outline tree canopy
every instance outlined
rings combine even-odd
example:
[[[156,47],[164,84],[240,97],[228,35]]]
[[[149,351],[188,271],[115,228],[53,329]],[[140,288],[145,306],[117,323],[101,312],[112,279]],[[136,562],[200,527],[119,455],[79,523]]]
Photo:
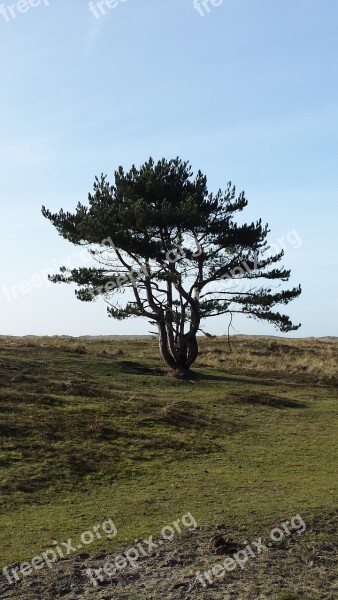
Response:
[[[60,235],[74,244],[87,246],[93,258],[93,266],[70,269],[61,266],[60,272],[50,277],[53,282],[77,283],[76,296],[83,301],[92,301],[99,297],[106,299],[109,316],[118,319],[139,316],[145,317],[157,326],[162,357],[171,368],[184,372],[188,371],[198,355],[197,335],[204,319],[218,315],[232,316],[238,313],[274,324],[280,331],[287,332],[297,329],[300,325],[293,325],[288,316],[279,312],[276,307],[287,304],[301,294],[300,286],[285,290],[280,287],[280,283],[289,281],[290,271],[278,265],[285,253],[270,254],[267,238],[270,229],[260,219],[255,222],[238,224],[234,218],[249,204],[243,192],[237,194],[231,183],[214,194],[208,191],[206,178],[199,170],[194,177],[190,164],[178,158],[171,160],[162,159],[156,163],[151,158],[139,168],[133,167],[127,172],[119,166],[112,186],[104,175],[95,178],[94,187],[86,205],[79,203],[73,213],[62,210],[53,214],[43,206],[42,213],[55,227]],[[131,293],[124,300],[123,295],[128,289]]]

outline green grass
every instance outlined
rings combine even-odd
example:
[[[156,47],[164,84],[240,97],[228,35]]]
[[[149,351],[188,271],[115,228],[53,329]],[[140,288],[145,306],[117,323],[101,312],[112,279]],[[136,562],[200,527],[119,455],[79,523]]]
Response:
[[[0,462],[1,497],[0,562],[4,565],[29,559],[51,546],[53,540],[78,539],[81,533],[111,516],[119,529],[116,543],[133,541],[137,537],[158,533],[163,525],[190,511],[202,526],[228,521],[258,535],[263,524],[282,522],[299,513],[303,518],[332,510],[337,505],[337,429],[334,424],[338,414],[336,378],[311,371],[311,375],[283,370],[271,372],[268,367],[271,352],[267,340],[241,340],[243,353],[260,353],[260,364],[251,369],[245,360],[231,371],[226,364],[233,359],[225,340],[201,340],[202,356],[196,370],[198,378],[190,383],[168,377],[159,357],[155,339],[106,341],[89,340],[1,338],[0,343],[0,431],[1,439]],[[103,538],[89,547],[91,551],[112,546],[113,542]],[[295,353],[308,352],[308,346],[294,341]],[[327,342],[328,352],[332,353],[332,343]],[[325,364],[325,346],[323,342],[322,357]]]

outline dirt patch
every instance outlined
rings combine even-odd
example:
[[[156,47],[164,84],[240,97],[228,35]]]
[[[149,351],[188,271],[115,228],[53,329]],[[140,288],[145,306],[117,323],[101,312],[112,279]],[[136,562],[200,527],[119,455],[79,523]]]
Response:
[[[338,549],[333,533],[337,526],[338,512],[318,515],[308,524],[306,530],[299,535],[295,532],[280,542],[276,542],[268,548],[268,534],[275,523],[252,538],[242,531],[233,531],[224,525],[215,526],[214,530],[199,528],[171,542],[167,541],[157,547],[150,556],[142,556],[133,567],[129,565],[110,576],[103,574],[101,582],[98,577],[89,578],[94,569],[102,569],[107,562],[112,563],[118,554],[101,552],[95,555],[84,553],[61,560],[53,565],[52,569],[46,568],[26,577],[14,586],[9,585],[3,577],[0,581],[0,594],[2,599],[31,600],[61,598],[65,600],[157,600],[161,598],[168,600],[260,600],[270,598],[274,600],[336,600],[338,588],[336,573],[336,557]],[[261,537],[266,549],[248,560],[242,569],[238,563],[236,568],[221,575],[211,575],[211,582],[207,582],[204,573],[221,564],[227,556],[220,556],[210,542],[210,535],[220,538],[224,535],[234,540],[233,550],[243,546],[243,539],[255,540]],[[121,548],[120,553],[130,548]],[[201,578],[196,578],[199,570]]]

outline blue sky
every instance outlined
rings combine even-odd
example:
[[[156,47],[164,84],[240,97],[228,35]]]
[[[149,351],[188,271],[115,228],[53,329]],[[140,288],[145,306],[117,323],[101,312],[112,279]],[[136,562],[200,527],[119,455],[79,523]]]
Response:
[[[85,202],[96,174],[107,173],[111,179],[117,165],[142,164],[151,154],[155,159],[181,156],[206,174],[211,192],[231,181],[248,196],[247,220],[261,218],[271,226],[270,242],[285,245],[285,266],[292,267],[292,284],[303,284],[303,296],[286,308],[293,320],[304,325],[294,336],[338,335],[337,309],[338,137],[338,6],[336,0],[283,0],[225,0],[208,11],[201,16],[191,0],[120,0],[115,8],[106,8],[106,14],[96,19],[85,0],[45,0],[21,13],[16,2],[4,0],[0,19],[1,71],[0,122],[1,281],[0,298],[2,321],[0,333],[18,335],[148,333],[148,321],[133,320],[120,323],[107,318],[104,301],[88,304],[77,301],[71,287],[46,284],[46,274],[69,258],[76,264],[78,250],[62,239],[40,213],[41,205],[72,210],[78,201]],[[234,321],[234,333],[278,334],[273,327],[240,317]],[[209,332],[226,333],[228,320],[219,316],[205,327]]]

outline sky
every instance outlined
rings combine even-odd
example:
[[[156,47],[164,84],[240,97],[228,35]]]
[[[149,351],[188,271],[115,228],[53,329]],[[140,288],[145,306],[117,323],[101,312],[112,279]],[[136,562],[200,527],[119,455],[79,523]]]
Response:
[[[195,173],[199,168],[207,176],[209,191],[216,191],[230,180],[250,201],[244,214],[248,222],[261,218],[270,227],[269,242],[285,249],[284,266],[292,269],[291,285],[303,284],[301,297],[282,309],[303,326],[291,336],[338,336],[337,302],[338,146],[338,5],[336,0],[211,0],[197,3],[192,0],[114,0],[88,4],[86,0],[5,0],[0,6],[1,89],[0,100],[0,223],[1,265],[0,298],[2,335],[90,335],[147,334],[150,328],[147,320],[135,319],[119,322],[107,317],[104,300],[85,304],[76,299],[72,286],[48,284],[47,273],[55,273],[61,264],[82,265],[86,259],[78,249],[62,238],[41,214],[41,204],[55,211],[61,208],[72,211],[79,201],[85,204],[96,174],[106,173],[111,181],[117,166],[140,165],[150,157],[189,160]],[[239,316],[233,320],[232,334],[280,335],[273,326]],[[228,328],[228,316],[220,316],[208,321],[204,328],[211,333],[224,334]]]

